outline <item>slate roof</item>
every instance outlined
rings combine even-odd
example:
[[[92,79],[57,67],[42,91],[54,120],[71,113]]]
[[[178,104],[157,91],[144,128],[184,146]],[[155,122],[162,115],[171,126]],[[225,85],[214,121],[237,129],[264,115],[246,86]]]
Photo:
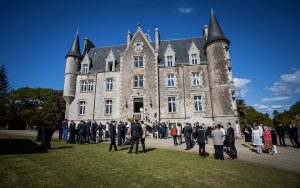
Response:
[[[79,57],[81,58],[80,48],[79,44],[79,40],[78,33],[76,33],[74,40],[71,47],[69,51],[66,55],[66,58],[70,56],[75,57]]]
[[[201,63],[206,63],[207,59],[205,53],[204,46],[206,42],[205,38],[189,38],[187,39],[165,40],[160,41],[159,56],[159,65],[162,66],[165,64],[164,59],[164,54],[166,50],[168,45],[171,44],[172,49],[175,51],[175,60],[176,64],[189,64],[189,55],[187,51],[190,49],[192,42],[194,42],[200,52],[200,59]],[[89,71],[105,71],[106,62],[105,59],[107,58],[111,48],[116,59],[116,66],[115,70],[118,71],[120,70],[120,54],[124,52],[127,46],[126,44],[124,45],[120,45],[104,47],[96,48],[91,48],[88,54],[92,62],[92,67]],[[155,46],[155,42],[150,42],[154,49]]]

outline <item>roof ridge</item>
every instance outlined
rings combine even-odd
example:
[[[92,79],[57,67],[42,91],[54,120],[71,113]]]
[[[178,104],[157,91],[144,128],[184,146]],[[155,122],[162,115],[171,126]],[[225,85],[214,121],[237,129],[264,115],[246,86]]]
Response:
[[[122,46],[127,46],[127,44],[122,44],[118,45],[107,46],[99,47],[94,47],[93,49],[107,48],[115,47]]]
[[[181,40],[195,39],[202,39],[203,38],[204,40],[204,37],[193,37],[189,38],[186,38],[176,39],[162,40],[160,41],[168,41]]]

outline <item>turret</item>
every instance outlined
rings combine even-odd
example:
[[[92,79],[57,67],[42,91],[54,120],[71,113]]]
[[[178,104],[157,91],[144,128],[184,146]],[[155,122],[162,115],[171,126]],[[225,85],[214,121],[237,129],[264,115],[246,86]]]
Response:
[[[66,103],[66,118],[68,118],[68,117],[69,111],[68,113],[69,105],[71,104],[75,97],[76,87],[76,73],[79,69],[80,59],[81,61],[81,55],[80,50],[78,33],[76,33],[74,40],[71,47],[69,51],[66,55],[66,59],[65,78],[64,87],[63,96]]]
[[[160,38],[160,33],[158,28],[156,28],[155,31],[155,50],[159,50]]]
[[[208,34],[206,43],[204,47],[206,51],[207,60],[208,62],[208,69],[210,88],[211,94],[212,116],[215,122],[218,123],[227,124],[227,122],[231,122],[232,125],[238,125],[238,121],[236,113],[235,98],[232,93],[234,93],[234,88],[233,84],[231,80],[231,63],[229,58],[227,54],[229,47],[230,42],[225,36],[212,10],[208,30]],[[239,127],[235,127],[237,131]]]

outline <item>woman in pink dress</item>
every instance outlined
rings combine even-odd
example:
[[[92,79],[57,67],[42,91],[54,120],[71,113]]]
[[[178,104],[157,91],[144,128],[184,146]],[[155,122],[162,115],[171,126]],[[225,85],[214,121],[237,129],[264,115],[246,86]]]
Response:
[[[263,135],[264,145],[266,150],[268,150],[269,154],[273,154],[272,150],[273,144],[272,146],[272,141],[271,130],[267,127],[265,127],[264,130]]]

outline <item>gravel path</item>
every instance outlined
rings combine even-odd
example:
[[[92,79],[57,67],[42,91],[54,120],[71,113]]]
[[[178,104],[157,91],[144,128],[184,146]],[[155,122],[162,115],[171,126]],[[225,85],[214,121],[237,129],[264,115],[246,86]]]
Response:
[[[260,154],[256,154],[253,148],[247,148],[243,146],[244,142],[242,138],[236,140],[236,146],[238,153],[238,160],[246,161],[251,163],[255,163],[263,165],[267,167],[271,167],[294,172],[300,173],[300,148],[297,149],[290,147],[289,139],[286,139],[288,147],[283,147],[277,146],[278,154],[271,155],[266,153]],[[181,145],[175,146],[173,145],[173,141],[171,138],[167,139],[157,139],[148,138],[146,141],[146,147],[155,148],[160,148],[174,150],[184,152],[198,153],[198,144],[190,150],[185,150],[185,142]],[[0,130],[0,134],[10,135],[13,137],[14,135],[35,136],[37,131],[24,130]],[[206,151],[212,156],[214,152],[212,141],[212,139],[208,139],[209,143],[206,146]],[[58,139],[58,133],[57,130],[54,134],[54,138]],[[228,157],[225,153],[225,160]]]

